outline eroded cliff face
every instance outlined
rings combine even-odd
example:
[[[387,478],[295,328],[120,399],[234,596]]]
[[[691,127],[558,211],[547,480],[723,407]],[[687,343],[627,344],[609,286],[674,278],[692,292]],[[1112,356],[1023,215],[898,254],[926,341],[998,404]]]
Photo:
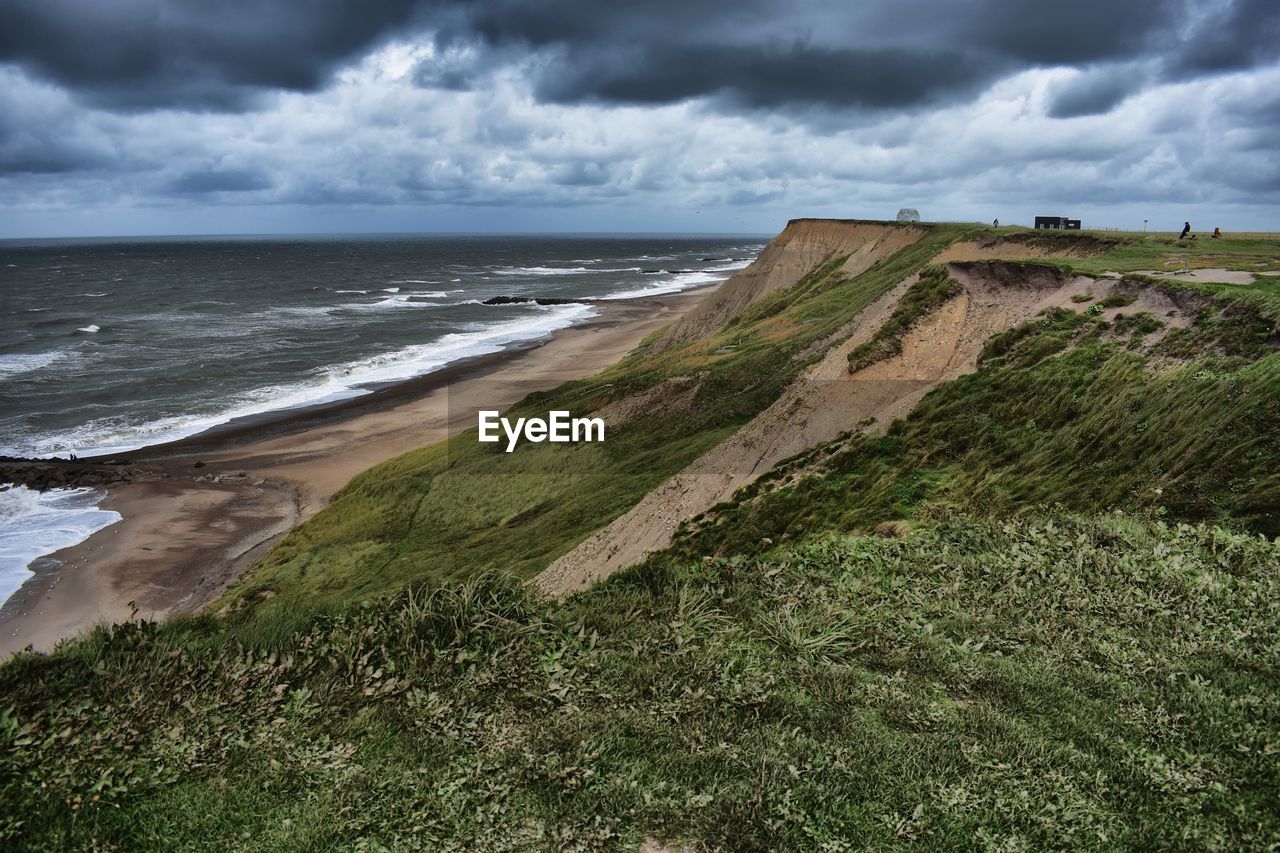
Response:
[[[879,260],[918,240],[924,233],[924,227],[848,220],[797,219],[790,221],[784,230],[770,242],[752,264],[735,274],[710,297],[664,334],[652,347],[654,353],[701,338],[719,329],[753,304],[775,291],[792,286],[808,274],[832,259],[848,256],[842,267],[849,277],[863,272]]]
[[[1074,275],[1052,267],[970,258],[1013,252],[1015,261],[1025,259],[1025,241],[999,241],[988,244],[956,242],[934,257],[959,284],[959,292],[913,324],[902,337],[900,353],[850,373],[848,354],[869,340],[885,324],[920,275],[908,276],[861,312],[827,343],[828,349],[774,403],[734,434],[643,498],[638,504],[550,565],[534,582],[544,593],[561,594],[578,589],[643,559],[647,553],[667,547],[680,523],[722,502],[787,458],[850,431],[879,430],[906,414],[935,386],[977,369],[979,357],[989,337],[1028,320],[1046,309],[1072,305],[1073,297],[1101,299],[1128,285],[1123,282]],[[765,249],[755,263],[724,284],[716,294],[660,340],[667,346],[696,340],[715,331],[763,296],[795,284],[820,266],[840,257],[847,277],[857,276],[879,260],[919,240],[926,227],[864,222],[796,220]],[[1153,310],[1176,326],[1184,312],[1166,298],[1147,293],[1130,310]],[[1097,253],[1097,246],[1043,247],[1054,257]]]

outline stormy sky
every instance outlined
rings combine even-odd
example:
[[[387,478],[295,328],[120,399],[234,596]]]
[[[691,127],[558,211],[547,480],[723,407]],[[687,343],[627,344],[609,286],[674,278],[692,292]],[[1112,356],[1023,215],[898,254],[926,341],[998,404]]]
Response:
[[[367,231],[639,231],[772,232],[794,215],[891,218],[900,206],[918,207],[926,219],[1028,222],[1037,213],[1082,217],[1089,226],[1176,228],[1187,217],[1207,229],[1280,231],[1280,4],[1273,0],[1071,0],[890,0],[650,0],[628,3],[588,0],[0,0],[0,236]]]

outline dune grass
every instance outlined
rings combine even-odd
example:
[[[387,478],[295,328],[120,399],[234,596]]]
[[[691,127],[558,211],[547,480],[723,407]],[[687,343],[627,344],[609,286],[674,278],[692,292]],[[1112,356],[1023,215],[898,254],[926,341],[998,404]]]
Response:
[[[708,339],[654,356],[642,348],[603,373],[531,396],[512,410],[517,414],[545,414],[549,405],[582,415],[678,376],[695,377],[699,387],[688,411],[645,414],[625,423],[610,425],[606,442],[580,445],[523,444],[509,455],[494,445],[479,445],[473,429],[445,443],[412,452],[360,474],[319,514],[290,533],[265,560],[230,589],[223,601],[227,608],[271,619],[270,612],[367,599],[392,592],[414,581],[448,582],[493,568],[526,579],[634,505],[649,491],[705,453],[773,402],[798,373],[825,352],[837,330],[965,231],[937,226],[914,243],[851,279],[839,271],[844,257],[834,257],[792,288],[779,291]]]
[[[191,643],[191,621],[102,630],[56,657],[23,656],[0,668],[6,710],[0,716],[0,839],[29,848],[223,848],[615,849],[651,839],[739,850],[886,847],[1263,848],[1280,838],[1275,734],[1280,726],[1279,624],[1274,617],[1280,544],[1215,528],[1057,515],[1018,520],[947,519],[904,540],[832,535],[766,557],[654,561],[561,604],[536,604],[505,575],[482,575],[456,586],[417,591],[313,620],[285,646]]]
[[[711,512],[685,525],[678,539],[681,553],[752,553],[818,529],[866,529],[891,520],[923,520],[950,510],[1000,517],[1052,504],[1087,512],[1099,506],[1236,525],[1280,537],[1280,340],[1261,358],[1205,356],[1172,367],[1153,361],[1157,357],[1129,346],[1151,328],[1155,318],[1121,315],[1112,324],[1060,308],[1038,319],[994,337],[983,352],[980,371],[943,384],[926,396],[908,417],[892,425],[884,435],[858,434],[810,450],[788,461]],[[1186,343],[1168,338],[1148,348],[1158,355]]]

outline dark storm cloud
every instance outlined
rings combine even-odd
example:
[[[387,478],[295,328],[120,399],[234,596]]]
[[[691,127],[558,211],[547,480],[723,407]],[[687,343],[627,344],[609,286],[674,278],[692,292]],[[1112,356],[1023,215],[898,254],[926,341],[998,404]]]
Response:
[[[325,85],[336,69],[393,36],[421,38],[434,31],[441,53],[418,69],[415,79],[426,88],[468,89],[497,64],[522,66],[540,97],[559,102],[656,104],[710,96],[723,109],[829,106],[892,109],[960,100],[1006,74],[1032,66],[1121,64],[1161,56],[1171,75],[1190,75],[1249,67],[1276,59],[1280,22],[1276,0],[1237,0],[1202,9],[1204,0],[1075,0],[1070,3],[980,0],[957,7],[953,0],[902,0],[874,3],[839,0],[736,0],[649,0],[643,3],[612,3],[589,0],[325,0],[306,4],[252,0],[7,0],[0,37],[0,58],[57,83],[87,102],[119,111],[168,107],[231,110],[249,109],[264,90],[312,91]],[[1100,110],[1124,96],[1118,83],[1094,83],[1087,89],[1060,94],[1056,114],[1070,116]]]
[[[1054,118],[1069,118],[1103,114],[1108,112],[1145,85],[1147,76],[1142,70],[1129,67],[1106,66],[1086,73],[1053,88],[1048,114]]]
[[[19,100],[12,98],[0,88],[0,175],[27,174],[42,174],[55,175],[98,168],[108,165],[111,158],[101,145],[95,145],[84,139],[75,126],[74,116],[58,110],[48,111],[33,121]],[[0,77],[0,87],[6,82]]]
[[[704,0],[654,0],[641,4],[609,4],[586,0],[489,0],[451,8],[438,32],[440,45],[458,39],[506,49],[519,45],[542,59],[530,72],[539,97],[565,103],[659,104],[710,96],[723,109],[760,108],[802,111],[811,105],[891,109],[960,101],[1004,75],[1031,67],[1166,64],[1169,76],[1249,68],[1280,58],[1280,8],[1274,0],[1231,0],[1203,9],[1203,0],[1075,0],[1069,3],[1029,3],[1024,0],[977,0],[958,9],[953,0],[915,0],[850,4],[841,0],[800,0],[787,4],[750,0],[732,3]],[[1123,78],[1095,76],[1058,93],[1054,115],[1069,117],[1104,112],[1149,82],[1143,75]]]
[[[564,186],[584,186],[588,187],[601,186],[609,182],[610,174],[607,165],[594,162],[589,163],[578,161],[558,166],[552,170],[550,178],[553,183]]]
[[[1280,58],[1280,4],[1273,0],[1236,0],[1222,14],[1216,15],[1206,23],[1177,55],[1171,65],[1174,72],[1184,76],[1195,76],[1202,73],[1248,69]]]
[[[1069,2],[1028,2],[1024,0],[983,0],[960,9],[948,3],[920,4],[931,6],[927,13],[955,22],[954,36],[998,55],[1032,65],[1077,64],[1138,56],[1153,50],[1167,50],[1185,0],[1141,0],[1134,2],[1119,0],[1073,0]]]
[[[569,62],[558,63],[539,78],[537,92],[545,98],[559,102],[598,101],[659,104],[701,96],[718,96],[730,106],[774,108],[809,104],[885,107],[926,103],[965,89],[991,76],[999,64],[957,52],[924,54],[904,49],[847,49],[805,44],[766,46],[752,53],[732,46],[710,44],[686,46],[655,45],[642,50],[595,51]]]
[[[269,189],[272,185],[271,179],[259,171],[246,169],[211,169],[188,172],[170,184],[170,191],[179,194],[205,194],[219,192],[245,192]]]
[[[13,174],[62,174],[95,168],[103,163],[102,158],[92,153],[61,145],[46,145],[36,138],[4,134],[0,131],[0,175]]]
[[[385,34],[408,23],[416,4],[410,0],[329,0],[314,4],[226,0],[214,3],[176,0],[6,0],[0,30],[0,58],[69,88],[94,105],[124,110],[160,107],[235,109],[246,107],[259,92],[270,89],[313,90],[324,84],[334,66],[363,52]]]

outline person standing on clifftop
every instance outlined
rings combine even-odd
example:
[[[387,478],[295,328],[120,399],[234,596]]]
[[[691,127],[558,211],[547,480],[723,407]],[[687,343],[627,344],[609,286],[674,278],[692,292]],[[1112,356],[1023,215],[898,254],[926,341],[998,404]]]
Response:
[[[1183,239],[1189,234],[1191,230],[1191,226],[1189,222],[1190,221],[1186,221],[1183,228],[1181,233],[1179,239]]]

